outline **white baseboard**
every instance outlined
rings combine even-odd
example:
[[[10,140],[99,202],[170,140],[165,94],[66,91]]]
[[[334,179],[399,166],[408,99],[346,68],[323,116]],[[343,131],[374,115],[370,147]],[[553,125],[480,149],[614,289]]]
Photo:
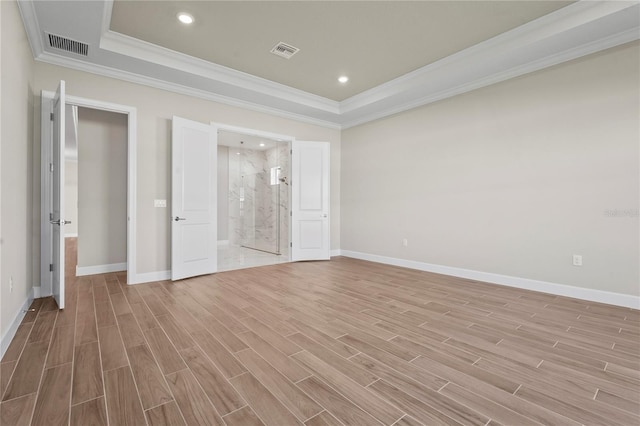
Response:
[[[129,280],[129,284],[139,284],[158,281],[162,281],[171,279],[171,270],[161,271],[145,273],[141,273],[137,274],[134,278]]]
[[[341,251],[340,249],[339,249],[334,249],[330,251],[330,257],[342,256]]]
[[[127,270],[127,263],[119,263],[115,264],[98,265],[81,267],[76,265],[76,276],[94,275],[97,274],[116,272],[125,271]]]
[[[218,246],[225,246],[229,245],[229,240],[218,240],[217,243]]]
[[[41,287],[39,286],[34,286],[32,289],[33,295],[33,299],[35,299],[43,297],[41,294]]]
[[[9,328],[0,340],[0,359],[4,356],[6,351],[15,335],[17,330],[25,315],[27,310],[35,298],[39,298],[40,287],[33,287],[29,295],[25,300],[15,315],[14,319]],[[37,293],[38,297],[33,296]]]
[[[346,250],[341,250],[341,255],[348,257],[380,263],[463,278],[546,293],[619,306],[640,309],[640,297],[636,296],[578,287],[530,279],[465,269],[395,258]]]
[[[67,233],[69,234],[64,234],[64,237],[67,238],[77,238],[78,236],[78,234],[76,233]]]

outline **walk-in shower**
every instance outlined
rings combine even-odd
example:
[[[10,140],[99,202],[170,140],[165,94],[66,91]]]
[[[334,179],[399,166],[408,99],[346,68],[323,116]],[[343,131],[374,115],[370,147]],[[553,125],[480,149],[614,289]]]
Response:
[[[224,271],[226,263],[239,263],[229,268],[243,267],[240,263],[245,262],[245,266],[255,266],[255,262],[266,264],[289,260],[289,220],[290,216],[289,203],[289,192],[290,150],[289,143],[252,136],[219,133],[219,157],[228,161],[220,167],[219,182],[228,189],[227,195],[220,194],[219,203],[223,211],[219,210],[219,239],[223,240],[219,252],[219,263]],[[226,206],[220,201],[227,201]],[[224,165],[228,169],[225,174]]]

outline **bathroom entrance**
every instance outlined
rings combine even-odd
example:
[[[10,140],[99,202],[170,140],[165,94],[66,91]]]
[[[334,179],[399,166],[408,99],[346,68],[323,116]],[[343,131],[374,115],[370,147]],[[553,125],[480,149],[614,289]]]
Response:
[[[219,129],[218,136],[218,270],[221,271],[286,262],[290,261],[290,197],[291,148],[290,141],[240,133]]]

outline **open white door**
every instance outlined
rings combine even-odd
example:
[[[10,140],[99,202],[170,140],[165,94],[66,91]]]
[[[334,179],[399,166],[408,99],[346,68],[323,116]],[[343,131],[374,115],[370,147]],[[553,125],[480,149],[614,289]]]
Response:
[[[176,280],[194,276],[217,272],[217,133],[212,126],[173,116],[172,135],[172,198],[171,202],[172,214],[171,218],[172,252],[171,280]]]
[[[65,254],[64,225],[69,222],[64,221],[64,187],[65,165],[64,159],[65,147],[65,82],[61,80],[53,101],[53,114],[52,160],[52,211],[50,215],[50,222],[52,226],[52,293],[60,309],[64,309],[65,295]]]
[[[328,142],[314,142],[292,141],[292,222],[292,249],[291,256],[293,261],[310,260],[328,260],[330,256],[330,224],[329,220],[330,204],[329,184],[330,168],[330,146]]]

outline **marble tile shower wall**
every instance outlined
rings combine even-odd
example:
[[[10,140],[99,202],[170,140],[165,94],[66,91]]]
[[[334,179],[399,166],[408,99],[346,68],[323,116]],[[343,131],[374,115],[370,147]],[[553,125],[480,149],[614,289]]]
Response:
[[[280,146],[264,151],[245,149],[232,149],[229,158],[229,244],[237,246],[244,246],[272,252],[277,251],[279,239],[281,254],[287,255],[289,247],[289,186],[279,181],[277,185],[271,185],[271,168],[280,167],[280,177],[286,177],[289,181],[289,149],[287,143]]]

